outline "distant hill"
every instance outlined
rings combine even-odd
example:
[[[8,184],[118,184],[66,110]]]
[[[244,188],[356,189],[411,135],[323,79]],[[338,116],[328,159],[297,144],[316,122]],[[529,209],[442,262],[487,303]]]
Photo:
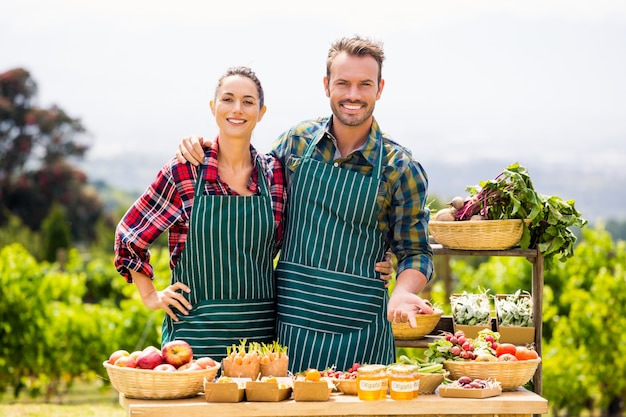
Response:
[[[494,178],[505,168],[513,162],[518,162],[527,168],[536,191],[544,195],[555,195],[567,200],[575,199],[575,206],[584,218],[592,222],[611,219],[620,220],[626,220],[626,175],[618,176],[611,172],[606,172],[600,168],[582,170],[579,165],[547,164],[509,160],[478,160],[472,163],[459,163],[429,162],[423,164],[429,176],[430,194],[442,199],[452,198],[457,195],[466,196],[466,186],[476,185],[480,182]]]
[[[430,196],[444,201],[457,195],[466,196],[466,186],[478,185],[480,181],[492,179],[513,162],[518,162],[528,169],[536,191],[545,195],[556,195],[566,200],[575,199],[575,208],[591,223],[601,220],[626,220],[626,173],[605,167],[581,166],[577,164],[552,163],[548,164],[535,161],[488,159],[478,159],[471,162],[449,162],[427,159],[421,161],[429,176]],[[149,184],[167,159],[167,155],[142,153],[140,163],[120,158],[92,158],[82,166],[92,182],[105,182],[109,188],[124,190],[126,197],[137,198]]]

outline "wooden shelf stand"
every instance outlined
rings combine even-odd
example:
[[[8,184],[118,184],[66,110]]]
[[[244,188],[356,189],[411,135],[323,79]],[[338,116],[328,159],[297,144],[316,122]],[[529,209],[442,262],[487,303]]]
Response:
[[[432,244],[435,255],[464,256],[479,256],[483,257],[500,256],[525,257],[532,265],[532,283],[531,289],[533,304],[533,314],[535,330],[535,337],[534,339],[535,347],[539,355],[542,356],[542,310],[544,278],[544,264],[542,254],[536,249],[525,249],[515,248],[504,250],[466,250],[450,249],[438,244]],[[396,347],[408,347],[425,348],[443,331],[453,332],[453,324],[451,316],[442,316],[436,328],[428,335],[421,339],[415,340],[396,340]],[[534,392],[541,395],[542,389],[542,364],[540,363],[533,378]]]

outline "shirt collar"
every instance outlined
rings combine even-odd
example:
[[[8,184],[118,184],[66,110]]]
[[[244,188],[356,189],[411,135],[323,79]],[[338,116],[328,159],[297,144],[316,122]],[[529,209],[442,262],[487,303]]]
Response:
[[[219,137],[216,137],[211,146],[205,153],[205,162],[206,168],[204,172],[204,180],[210,182],[218,182],[218,147]],[[250,144],[250,150],[253,167],[251,179],[248,183],[248,187],[251,191],[256,192],[258,185],[258,179],[257,158],[259,157],[258,153],[254,147]]]
[[[352,152],[360,152],[364,159],[373,166],[375,166],[379,155],[380,148],[378,145],[378,141],[383,139],[383,134],[375,118],[372,118],[372,124],[370,132],[367,139],[362,146],[354,151]],[[329,139],[333,141],[336,147],[336,139],[330,132],[333,118],[331,115],[326,122],[325,129]]]

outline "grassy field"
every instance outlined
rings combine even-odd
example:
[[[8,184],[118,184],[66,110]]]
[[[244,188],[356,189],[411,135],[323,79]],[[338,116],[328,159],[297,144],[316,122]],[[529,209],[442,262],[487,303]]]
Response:
[[[20,398],[15,402],[9,392],[5,393],[0,402],[0,416],[9,417],[124,417],[126,414],[118,402],[117,391],[111,388],[103,392],[97,382],[78,384],[71,391],[62,401],[55,399],[49,403],[45,403],[40,399]]]

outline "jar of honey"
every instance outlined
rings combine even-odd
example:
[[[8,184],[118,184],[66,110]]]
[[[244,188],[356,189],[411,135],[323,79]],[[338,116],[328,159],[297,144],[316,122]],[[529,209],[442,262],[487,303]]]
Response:
[[[357,392],[359,400],[379,400],[382,396],[383,382],[387,377],[385,365],[363,365],[358,368],[357,379]]]
[[[391,398],[395,400],[410,400],[414,398],[415,392],[415,376],[417,369],[415,365],[402,364],[394,365],[389,367],[389,389]]]

